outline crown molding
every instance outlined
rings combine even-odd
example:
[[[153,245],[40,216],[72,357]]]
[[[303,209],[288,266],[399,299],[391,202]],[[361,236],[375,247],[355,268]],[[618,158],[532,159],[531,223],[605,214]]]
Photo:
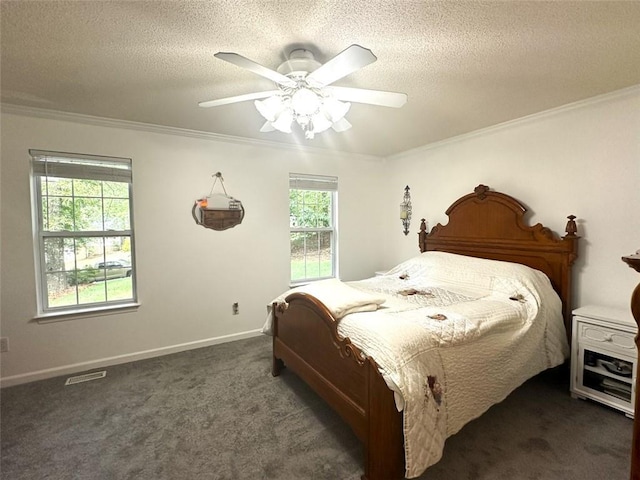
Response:
[[[424,152],[477,137],[488,135],[516,126],[525,124],[551,117],[570,111],[598,104],[604,102],[640,94],[640,84],[581,100],[547,110],[522,117],[463,134],[425,145],[390,156],[386,159],[391,161],[398,160]]]
[[[25,106],[7,103],[0,103],[0,113],[63,121],[110,128],[116,128],[187,137],[248,146],[278,149],[317,154],[339,156],[369,160],[383,160],[383,157],[342,151],[325,148],[285,143],[281,143],[265,140],[252,139],[196,130],[110,118]]]
[[[234,144],[318,154],[339,156],[372,160],[394,161],[448,145],[464,141],[473,138],[492,134],[516,126],[536,121],[570,111],[608,101],[640,94],[640,84],[632,86],[529,115],[449,138],[385,157],[347,152],[325,148],[275,142],[266,140],[251,139],[202,131],[95,116],[5,103],[0,103],[0,112],[4,113],[71,122],[113,128],[118,128],[210,140]]]

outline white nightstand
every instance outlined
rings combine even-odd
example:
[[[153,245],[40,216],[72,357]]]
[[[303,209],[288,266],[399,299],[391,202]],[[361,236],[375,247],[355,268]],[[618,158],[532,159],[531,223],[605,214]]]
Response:
[[[637,326],[629,310],[592,306],[587,306],[573,310],[572,337],[571,384],[572,396],[583,399],[588,398],[602,403],[622,411],[633,419],[635,399],[635,379],[637,374],[635,338]]]

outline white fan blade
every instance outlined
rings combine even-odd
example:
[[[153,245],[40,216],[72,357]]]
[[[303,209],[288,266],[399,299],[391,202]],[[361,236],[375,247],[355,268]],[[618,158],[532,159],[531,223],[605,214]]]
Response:
[[[268,121],[264,123],[260,130],[260,132],[266,133],[268,132],[272,132],[276,130],[273,126],[271,122]]]
[[[345,76],[376,61],[376,57],[370,50],[354,44],[349,47],[318,68],[307,76],[306,80],[314,85],[319,87],[328,85]]]
[[[224,105],[251,100],[266,98],[278,93],[278,90],[272,90],[270,91],[256,92],[237,96],[224,98],[220,99],[200,102],[197,104],[201,107],[212,107]]]
[[[347,130],[351,128],[352,126],[353,125],[344,118],[343,118],[338,121],[333,123],[332,128],[337,132],[342,132]]]
[[[218,52],[214,56],[220,59],[249,70],[261,76],[268,78],[276,83],[290,87],[296,87],[296,82],[285,76],[275,71],[261,65],[236,53]]]
[[[331,94],[337,99],[343,101],[347,101],[397,108],[402,107],[407,101],[407,94],[401,93],[356,88],[333,86],[329,86],[324,89]]]

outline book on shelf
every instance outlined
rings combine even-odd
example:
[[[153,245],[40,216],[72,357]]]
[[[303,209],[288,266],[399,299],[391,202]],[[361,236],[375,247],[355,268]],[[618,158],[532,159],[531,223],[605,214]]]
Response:
[[[609,395],[628,401],[630,400],[632,387],[628,384],[622,383],[613,379],[606,378],[601,381],[600,386],[603,388],[603,392]]]

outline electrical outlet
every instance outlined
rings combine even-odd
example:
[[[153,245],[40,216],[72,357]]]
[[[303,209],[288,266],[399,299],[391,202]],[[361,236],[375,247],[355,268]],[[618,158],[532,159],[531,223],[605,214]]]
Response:
[[[4,337],[0,338],[0,353],[9,351],[9,341],[8,337]]]
[[[236,301],[232,306],[232,311],[233,315],[238,315],[239,313],[239,305]]]

